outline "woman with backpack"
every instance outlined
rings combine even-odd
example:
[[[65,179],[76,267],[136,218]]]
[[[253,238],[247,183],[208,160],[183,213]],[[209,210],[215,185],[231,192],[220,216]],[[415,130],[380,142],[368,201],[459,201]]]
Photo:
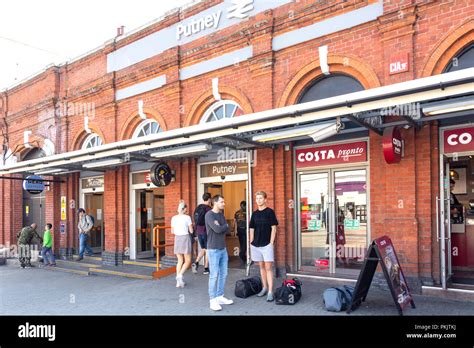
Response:
[[[177,272],[176,280],[177,282],[176,287],[184,287],[185,283],[183,279],[184,272],[191,266],[192,244],[191,239],[193,231],[193,226],[191,218],[187,213],[187,206],[182,200],[178,207],[178,214],[172,217],[171,222],[171,232],[175,235],[174,252],[178,258],[178,262],[176,268],[176,274]]]

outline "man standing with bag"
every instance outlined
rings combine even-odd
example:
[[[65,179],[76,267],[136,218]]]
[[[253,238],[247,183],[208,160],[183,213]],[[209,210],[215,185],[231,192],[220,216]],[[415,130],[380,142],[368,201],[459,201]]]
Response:
[[[256,201],[258,208],[252,215],[249,223],[251,252],[252,261],[259,263],[261,277],[263,285],[263,290],[256,296],[262,297],[267,293],[267,301],[270,302],[274,301],[273,288],[273,274],[274,252],[274,244],[276,236],[278,222],[275,213],[271,208],[267,207],[267,194],[262,191],[256,192]]]
[[[78,208],[79,220],[78,224],[79,236],[79,240],[80,244],[79,257],[76,261],[81,261],[84,255],[84,251],[87,251],[88,256],[93,256],[93,251],[87,243],[90,233],[94,225],[90,216],[88,216],[83,208]]]
[[[209,261],[210,272],[209,283],[209,288],[210,306],[211,310],[217,311],[222,310],[221,305],[229,305],[234,302],[224,297],[225,282],[227,277],[228,269],[228,256],[225,241],[225,235],[230,231],[223,212],[225,206],[224,197],[220,195],[217,195],[212,198],[213,208],[206,213],[205,220],[208,240],[207,241],[207,253]]]
[[[211,194],[205,192],[202,197],[203,201],[196,209],[194,213],[194,223],[196,227],[196,231],[201,250],[195,261],[192,265],[192,272],[197,274],[198,266],[200,261],[204,256],[204,270],[203,274],[209,274],[209,267],[208,258],[206,254],[207,246],[207,235],[205,223],[205,216],[208,211],[212,209],[211,206]]]

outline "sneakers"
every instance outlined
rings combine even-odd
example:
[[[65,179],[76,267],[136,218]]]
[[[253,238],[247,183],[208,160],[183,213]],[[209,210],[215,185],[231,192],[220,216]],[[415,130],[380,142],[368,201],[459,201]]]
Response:
[[[185,282],[183,281],[183,277],[181,276],[177,276],[176,278],[177,282],[176,287],[179,288],[179,287],[183,288],[185,286]]]
[[[267,302],[272,302],[274,301],[274,297],[272,293],[270,291],[267,296]]]
[[[206,275],[210,273],[209,268],[205,268],[203,272],[204,275]]]
[[[228,299],[223,296],[220,296],[215,299],[219,305],[229,305],[233,304],[233,300]]]
[[[215,298],[210,300],[210,309],[214,311],[221,311],[222,309],[221,305],[218,303],[217,298]]]
[[[80,257],[75,261],[79,262],[84,259],[82,258],[84,257]]]
[[[192,268],[192,273],[197,274],[198,272],[197,273],[198,267],[198,262],[194,262],[194,264],[193,262],[191,266]]]
[[[257,297],[262,297],[267,294],[267,290],[268,289],[264,288],[260,291],[261,292],[257,294]]]

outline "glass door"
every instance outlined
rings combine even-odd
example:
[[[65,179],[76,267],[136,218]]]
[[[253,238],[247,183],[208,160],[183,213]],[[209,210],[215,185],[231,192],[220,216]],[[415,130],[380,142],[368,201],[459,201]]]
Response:
[[[153,212],[153,190],[135,190],[136,208],[135,220],[136,232],[136,250],[137,258],[141,258],[152,257],[153,248],[152,247]]]
[[[92,217],[94,221],[94,225],[91,231],[90,236],[89,243],[94,252],[101,253],[103,249],[104,243],[104,234],[103,207],[103,193],[91,193],[89,194],[85,194],[85,207],[86,213]]]
[[[367,214],[367,186],[366,169],[358,169],[354,170],[334,171],[335,216],[335,252],[336,272],[341,273],[358,274],[363,264],[368,243]]]
[[[358,274],[363,264],[368,241],[367,192],[367,169],[341,170],[331,169],[323,172],[300,173],[298,177],[299,183],[299,206],[300,254],[300,269],[304,271],[317,272]]]
[[[447,289],[447,284],[451,277],[452,273],[451,252],[451,207],[450,200],[451,196],[450,187],[450,166],[448,158],[442,154],[440,157],[440,196],[437,203],[438,205],[438,233],[437,237],[439,242],[441,278],[441,282],[443,289]]]
[[[321,272],[329,272],[332,264],[330,260],[332,255],[332,251],[329,247],[332,237],[329,232],[331,229],[331,216],[329,188],[329,172],[321,172],[319,173],[305,173],[299,175],[299,220],[301,244],[300,262],[302,270],[315,270]]]

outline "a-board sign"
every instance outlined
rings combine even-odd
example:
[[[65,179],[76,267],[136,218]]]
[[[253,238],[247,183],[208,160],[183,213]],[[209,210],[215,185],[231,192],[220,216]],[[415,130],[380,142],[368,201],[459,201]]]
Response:
[[[357,309],[366,298],[375,273],[379,263],[386,279],[392,296],[399,314],[403,316],[403,311],[409,304],[415,309],[414,302],[394,248],[392,242],[388,236],[383,236],[373,241],[369,247],[367,252],[363,267],[361,271],[356,285],[354,291],[350,307],[347,311],[349,313]]]

